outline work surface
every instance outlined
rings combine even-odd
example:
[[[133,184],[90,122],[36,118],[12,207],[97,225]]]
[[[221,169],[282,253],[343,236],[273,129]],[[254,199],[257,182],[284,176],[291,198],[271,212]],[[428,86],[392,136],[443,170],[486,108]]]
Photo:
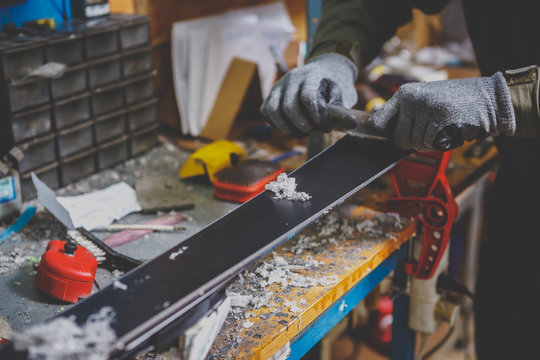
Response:
[[[414,233],[416,226],[409,220],[378,213],[372,210],[380,208],[380,201],[392,191],[387,177],[365,190],[361,191],[340,207],[255,263],[228,290],[234,305],[208,358],[266,358],[281,348],[308,326],[332,304],[385,259]],[[0,244],[0,316],[6,319],[15,330],[19,330],[68,308],[69,304],[57,302],[41,294],[35,285],[34,258],[41,256],[48,241],[54,238],[65,238],[64,229],[45,211],[39,211],[26,229]],[[184,240],[220,216],[235,208],[236,204],[213,199],[213,188],[207,184],[184,183],[186,190],[195,204],[195,209],[183,212],[189,219],[183,223],[187,229],[177,234],[155,233],[116,248],[120,252],[141,259],[150,259]],[[123,180],[134,186],[136,180],[152,173],[176,177],[178,169],[190,154],[168,145],[154,149],[142,157],[94,176],[58,192],[62,194],[76,194],[98,189]],[[483,157],[466,158],[456,151],[456,161],[450,166],[449,177],[456,189],[463,189],[473,173],[494,156],[494,148]],[[125,223],[141,222],[157,216],[133,214],[121,221]],[[115,275],[100,272],[98,281],[104,284],[111,281]]]

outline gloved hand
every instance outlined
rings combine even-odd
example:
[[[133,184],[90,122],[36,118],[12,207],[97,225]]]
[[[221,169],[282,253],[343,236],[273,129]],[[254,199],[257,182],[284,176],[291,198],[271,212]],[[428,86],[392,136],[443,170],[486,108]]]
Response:
[[[357,102],[357,95],[354,84],[357,74],[357,69],[354,63],[344,56],[334,53],[328,53],[316,57],[310,60],[303,66],[291,70],[275,84],[270,93],[262,105],[260,110],[267,121],[283,132],[298,137],[304,136],[314,130],[326,132],[331,130],[327,107],[328,103],[344,106],[350,108]]]
[[[484,77],[428,82],[408,83],[401,86],[398,90],[383,107],[372,115],[366,124],[378,130],[385,131],[395,144],[404,149],[445,151],[462,145],[464,141],[469,141],[503,133],[511,136],[515,133],[516,125],[515,117],[507,84],[502,74],[499,72],[490,77]]]

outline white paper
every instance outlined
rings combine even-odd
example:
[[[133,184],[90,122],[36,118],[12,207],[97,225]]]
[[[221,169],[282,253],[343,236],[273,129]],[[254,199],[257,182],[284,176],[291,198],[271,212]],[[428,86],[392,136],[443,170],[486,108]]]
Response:
[[[32,172],[31,175],[33,183],[37,191],[37,197],[39,202],[43,204],[56,219],[69,229],[75,229],[71,217],[68,211],[58,202],[54,193],[51,189],[36,176],[34,172]]]
[[[141,211],[142,209],[138,202],[135,190],[126,183],[122,182],[112,185],[104,189],[76,196],[56,197],[53,191],[44,184],[35,174],[32,174],[32,179],[38,194],[38,200],[63,224],[69,229],[83,227],[89,231],[97,227],[102,227],[107,226],[133,212]]]
[[[178,107],[181,118],[181,129],[184,134],[198,136],[204,127],[211,112],[232,59],[238,57],[258,64],[262,95],[267,96],[273,84],[276,73],[276,65],[270,50],[271,43],[283,52],[288,44],[294,36],[295,29],[283,2],[279,1],[273,3],[230,11],[223,14],[174,23],[172,29],[171,50],[173,74],[173,80]]]

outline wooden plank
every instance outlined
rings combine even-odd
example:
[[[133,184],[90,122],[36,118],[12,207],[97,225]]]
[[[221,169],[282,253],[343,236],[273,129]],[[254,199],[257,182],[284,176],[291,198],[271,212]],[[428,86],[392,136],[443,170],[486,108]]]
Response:
[[[317,232],[317,225],[314,224],[283,245],[261,259],[243,276],[243,284],[239,281],[230,286],[229,292],[242,290],[241,295],[259,296],[273,292],[268,304],[257,309],[252,306],[244,309],[238,308],[233,309],[219,335],[210,353],[210,358],[221,359],[266,359],[285,345],[318,317],[348,291],[356,285],[391,254],[405,242],[412,237],[416,230],[416,223],[409,219],[402,218],[397,222],[395,217],[377,212],[364,207],[352,207],[347,221],[376,221],[381,227],[382,231],[376,230],[372,233],[355,231],[354,235],[345,240],[332,242]],[[256,282],[264,279],[257,276],[257,268],[274,263],[281,258],[288,264],[321,263],[314,267],[300,265],[293,272],[301,278],[320,279],[330,276],[335,276],[335,283],[308,287],[289,285],[284,287],[280,284],[273,283],[261,289]],[[322,243],[322,248],[314,247],[299,254],[294,253],[302,236],[313,237],[315,243]],[[247,321],[254,323],[249,329],[243,326]]]

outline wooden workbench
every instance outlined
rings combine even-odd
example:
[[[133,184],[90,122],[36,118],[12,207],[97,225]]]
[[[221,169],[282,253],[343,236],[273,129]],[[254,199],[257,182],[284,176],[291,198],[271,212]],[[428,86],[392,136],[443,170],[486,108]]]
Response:
[[[329,236],[320,236],[321,222],[315,223],[275,250],[259,260],[244,273],[242,278],[228,288],[228,292],[234,299],[240,296],[266,298],[262,305],[254,302],[238,307],[233,307],[208,356],[211,359],[266,359],[290,352],[289,359],[300,358],[315,344],[385,277],[389,274],[404,255],[400,247],[416,233],[416,223],[412,220],[378,212],[381,202],[393,192],[389,177],[385,175],[378,182],[377,186],[367,188],[356,194],[333,213],[341,222],[350,225],[359,224],[361,232],[357,229],[345,236],[338,232]],[[470,143],[455,151],[447,174],[456,195],[494,165],[497,153],[494,147],[480,157],[468,157],[463,155],[479,144]],[[292,278],[285,276],[282,282],[261,286],[260,281],[270,282],[260,274],[267,274],[267,270],[286,269],[293,273]],[[295,285],[295,277],[312,279],[332,277],[334,281],[309,287]],[[305,244],[306,237],[313,239],[313,246],[300,252],[301,244]],[[368,222],[374,220],[377,225],[373,226]],[[303,267],[294,264],[308,265]]]
[[[244,283],[236,282],[229,289],[232,294],[252,295],[258,297],[274,292],[267,300],[267,306],[256,307],[250,302],[248,306],[233,308],[208,357],[212,359],[233,358],[266,358],[290,346],[291,358],[298,358],[321,339],[324,335],[393,270],[403,256],[406,242],[415,231],[414,223],[404,219],[398,222],[391,216],[379,214],[370,209],[380,209],[381,202],[393,191],[388,176],[383,176],[381,180],[357,193],[338,209],[341,221],[360,223],[360,219],[375,218],[380,226],[353,231],[342,240],[339,233],[332,236],[318,236],[320,225],[314,224],[259,260],[243,275]],[[41,210],[21,233],[0,244],[0,257],[5,253],[13,262],[5,273],[0,265],[0,313],[17,331],[66,310],[70,305],[53,301],[41,293],[35,285],[35,271],[27,256],[39,257],[51,238],[60,238],[64,228],[46,212]],[[154,233],[151,237],[120,246],[117,250],[129,256],[144,259],[152,258],[199,231],[210,222],[235,208],[234,204],[213,199],[213,187],[203,184],[187,183],[196,197],[197,207],[185,213],[192,219],[185,222],[186,230],[179,234]],[[85,193],[98,179],[101,188],[122,180],[133,185],[139,175],[153,172],[173,176],[189,154],[163,146],[155,149],[140,159],[106,171],[81,183],[81,188],[65,189],[77,193]],[[467,159],[462,155],[470,146],[457,150],[448,175],[455,189],[461,189],[491,165],[496,154],[493,148],[484,157]],[[262,277],[252,278],[248,275],[267,263],[285,269],[286,286],[277,283],[261,286]],[[148,220],[153,216],[133,214],[125,221],[137,223]],[[306,278],[312,282],[309,287],[291,286]],[[301,236],[313,236],[313,241],[301,247]],[[261,306],[265,301],[256,301]]]

